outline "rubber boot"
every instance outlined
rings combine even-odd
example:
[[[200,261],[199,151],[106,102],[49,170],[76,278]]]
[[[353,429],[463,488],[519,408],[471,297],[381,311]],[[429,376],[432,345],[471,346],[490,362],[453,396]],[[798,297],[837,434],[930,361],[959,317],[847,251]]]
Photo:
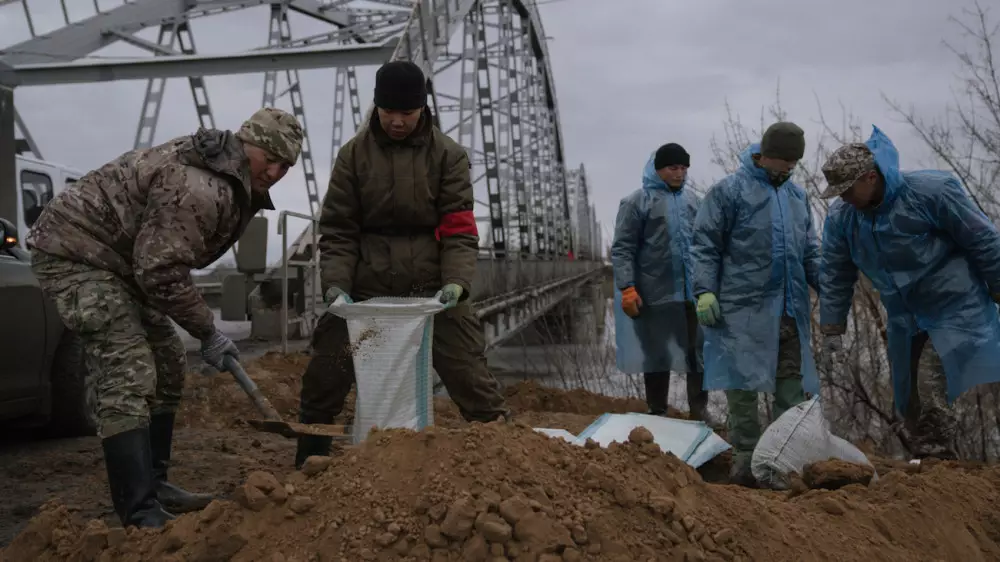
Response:
[[[207,506],[215,497],[209,494],[192,493],[170,483],[167,478],[167,472],[171,456],[172,436],[175,419],[175,413],[163,413],[150,416],[150,439],[153,473],[158,501],[169,511],[176,513],[181,513],[200,510]]]
[[[689,373],[686,377],[687,397],[690,415],[690,420],[708,422],[707,413],[708,392],[703,389],[703,373]]]
[[[654,373],[644,373],[644,380],[646,400],[649,415],[667,416],[667,401],[669,389],[670,377],[669,372],[656,372]]]
[[[161,527],[169,520],[174,519],[173,515],[165,510],[157,500],[153,473],[149,428],[139,428],[114,435],[102,441],[110,491],[115,510],[123,526],[152,527]]]
[[[729,483],[749,488],[758,488],[758,483],[751,470],[751,463],[753,451],[734,451],[732,457],[732,464],[729,477]]]
[[[312,435],[298,436],[295,460],[295,468],[300,470],[308,456],[329,456],[333,440],[332,437],[328,437]],[[300,423],[309,424],[313,423],[322,424],[331,424],[334,416],[326,416],[321,419],[312,419],[308,416],[303,416],[301,414],[299,419]]]

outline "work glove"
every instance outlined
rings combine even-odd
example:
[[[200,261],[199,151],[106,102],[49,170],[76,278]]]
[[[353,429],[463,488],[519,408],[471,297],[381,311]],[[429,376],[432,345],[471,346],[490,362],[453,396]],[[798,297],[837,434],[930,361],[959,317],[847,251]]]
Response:
[[[697,314],[698,320],[701,325],[710,327],[715,325],[721,318],[721,310],[716,296],[709,291],[698,296],[697,303]]]
[[[622,290],[622,298],[621,305],[623,310],[628,316],[633,318],[639,315],[640,308],[642,307],[642,301],[634,286],[630,286]]]
[[[342,299],[342,302],[350,304],[354,302],[347,293],[338,287],[332,286],[324,293],[324,302],[327,304],[332,304],[336,303],[338,299]]]
[[[843,340],[841,335],[828,334],[823,336],[820,352],[820,367],[828,373],[832,373],[834,365],[841,355],[843,348]]]
[[[239,352],[234,342],[220,331],[216,330],[213,334],[201,342],[201,355],[204,362],[220,371],[225,371],[224,360],[228,355],[237,360],[239,359]]]
[[[459,284],[449,283],[444,286],[438,293],[437,296],[440,302],[445,304],[445,309],[451,308],[457,305],[460,298],[463,292],[463,288]]]

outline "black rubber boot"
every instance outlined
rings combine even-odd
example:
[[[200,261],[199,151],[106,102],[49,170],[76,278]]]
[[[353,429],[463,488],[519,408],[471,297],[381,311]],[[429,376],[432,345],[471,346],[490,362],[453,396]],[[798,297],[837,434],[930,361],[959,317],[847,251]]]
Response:
[[[179,513],[201,510],[214,499],[213,495],[189,492],[168,482],[167,473],[171,456],[172,434],[176,415],[172,413],[155,414],[150,417],[150,438],[153,473],[158,501],[169,511]]]
[[[113,505],[123,526],[154,527],[161,527],[175,516],[164,510],[157,500],[153,475],[149,428],[140,428],[111,436],[102,441],[109,484]]]
[[[307,436],[299,436],[297,439],[297,447],[295,459],[295,468],[300,470],[308,456],[329,456],[333,439],[329,437],[309,435]],[[299,422],[306,424],[331,424],[334,416],[327,416],[320,419],[311,419],[310,417],[300,415]]]
[[[690,419],[698,421],[708,422],[707,413],[708,392],[702,389],[703,381],[703,373],[692,373],[687,375],[687,392],[690,415]]]
[[[647,414],[663,416],[667,416],[667,402],[669,389],[670,377],[669,372],[656,372],[652,373],[644,373],[644,381],[647,407],[649,408]]]

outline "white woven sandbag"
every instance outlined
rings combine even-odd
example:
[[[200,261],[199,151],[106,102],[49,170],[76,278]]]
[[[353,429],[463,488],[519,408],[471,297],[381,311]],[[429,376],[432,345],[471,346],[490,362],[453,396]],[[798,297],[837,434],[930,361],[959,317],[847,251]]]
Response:
[[[433,380],[431,372],[433,336],[433,315],[443,309],[444,305],[435,298],[414,298],[378,297],[355,303],[336,302],[328,308],[329,312],[345,319],[348,328],[356,380],[357,397],[353,429],[353,442],[358,443],[364,440],[372,428],[405,428],[418,431],[433,424]]]
[[[806,465],[835,458],[859,464],[870,464],[866,456],[850,443],[832,434],[817,396],[787,410],[765,430],[754,450],[751,462],[751,470],[760,485],[774,489],[787,489],[790,483],[787,475],[793,471],[801,475]]]

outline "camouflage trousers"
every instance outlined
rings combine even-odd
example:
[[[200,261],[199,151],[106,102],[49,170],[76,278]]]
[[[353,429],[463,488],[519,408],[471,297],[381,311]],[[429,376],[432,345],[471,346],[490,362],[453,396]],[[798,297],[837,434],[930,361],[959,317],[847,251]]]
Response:
[[[499,384],[487,368],[484,352],[485,342],[483,330],[467,301],[434,316],[432,365],[466,421],[488,422],[510,414]],[[327,313],[319,320],[312,337],[313,356],[304,374],[300,400],[300,420],[304,423],[330,423],[342,411],[346,398],[354,383],[355,376],[346,321],[336,316]]]
[[[778,348],[778,359],[773,414],[775,419],[792,407],[805,400],[801,374],[802,358],[796,319],[783,315],[780,326]],[[762,432],[759,416],[758,403],[758,393],[744,390],[726,390],[728,405],[728,438],[734,449],[733,456],[734,465],[741,463],[748,463]]]
[[[911,345],[910,380],[910,397],[904,417],[904,426],[910,442],[912,453],[915,458],[932,457],[952,459],[957,458],[955,447],[957,424],[953,409],[947,402],[947,380],[940,357],[934,348],[926,332],[922,332],[913,338]]]
[[[94,395],[98,434],[102,439],[130,430],[148,426],[150,414],[176,412],[180,402],[186,368],[186,350],[168,317],[146,305],[136,291],[116,274],[32,250],[32,269],[44,293],[54,303],[65,326],[80,338],[85,353],[88,392]]]

